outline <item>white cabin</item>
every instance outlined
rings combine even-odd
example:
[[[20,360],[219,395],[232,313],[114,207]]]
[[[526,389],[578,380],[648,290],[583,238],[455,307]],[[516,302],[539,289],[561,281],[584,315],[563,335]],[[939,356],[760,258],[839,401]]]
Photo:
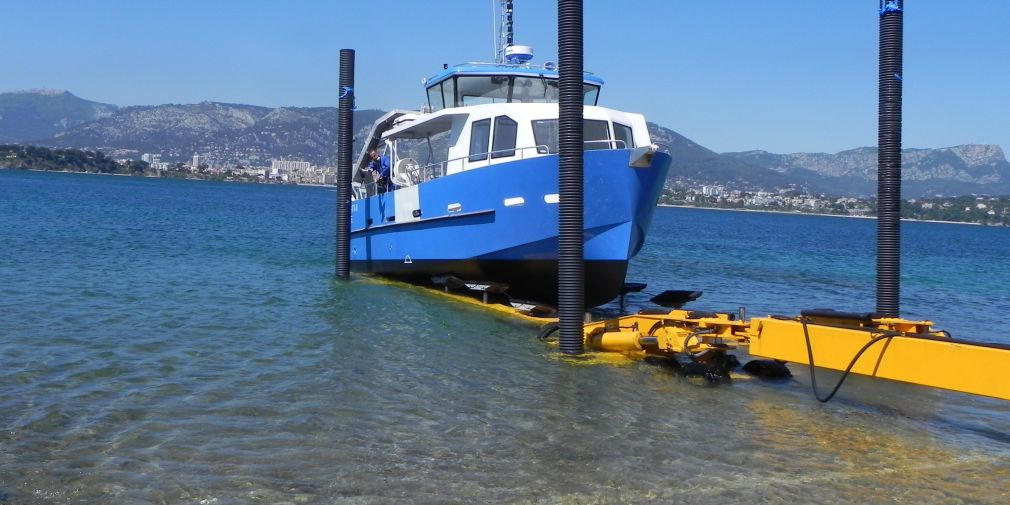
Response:
[[[382,148],[390,160],[392,182],[399,188],[411,186],[436,178],[460,172],[532,157],[556,155],[558,151],[558,119],[557,72],[551,69],[519,65],[513,66],[468,64],[451,68],[431,79],[427,88],[429,103],[426,110],[418,112],[399,111],[386,115],[381,129],[377,123],[371,145]],[[629,149],[652,145],[644,116],[596,106],[602,80],[588,74],[584,82],[583,126],[585,149]],[[355,194],[363,196],[375,193],[364,179]],[[369,159],[362,157],[358,168],[364,167]]]

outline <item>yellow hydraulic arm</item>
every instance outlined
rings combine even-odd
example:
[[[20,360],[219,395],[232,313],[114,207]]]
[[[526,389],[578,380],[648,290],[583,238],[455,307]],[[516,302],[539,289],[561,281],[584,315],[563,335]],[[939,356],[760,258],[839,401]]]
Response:
[[[695,361],[708,361],[738,346],[747,346],[751,356],[773,360],[815,366],[868,376],[1010,400],[1010,346],[972,342],[951,338],[946,332],[933,330],[931,322],[880,317],[873,314],[854,314],[825,310],[804,311],[799,317],[768,316],[744,321],[736,320],[734,314],[684,310],[677,309],[666,312],[646,312],[588,324],[584,328],[585,347],[598,351],[645,355],[688,356]]]
[[[950,338],[945,332],[931,331],[932,322],[926,321],[913,322],[897,318],[880,318],[867,315],[832,314],[828,311],[811,311],[798,318],[786,319],[768,317],[753,319],[748,334],[750,355],[802,364],[810,364],[809,356],[813,356],[815,366],[837,370],[847,370],[862,375],[1010,400],[1010,346],[978,343]]]

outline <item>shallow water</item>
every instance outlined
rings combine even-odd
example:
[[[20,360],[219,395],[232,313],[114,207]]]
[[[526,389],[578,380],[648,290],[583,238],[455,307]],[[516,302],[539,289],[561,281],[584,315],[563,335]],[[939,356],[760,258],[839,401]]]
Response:
[[[1010,503],[1010,404],[905,385],[855,378],[826,406],[812,399],[805,370],[794,366],[795,380],[777,384],[741,379],[720,387],[703,386],[647,364],[586,365],[559,358],[534,338],[536,327],[415,288],[360,278],[346,284],[332,280],[333,193],[326,189],[0,171],[0,504],[99,503],[862,503]],[[810,307],[872,310],[874,222],[866,220],[659,208],[647,246],[633,264],[629,279],[649,281],[650,289],[704,289],[698,308],[793,314]],[[904,228],[903,314],[930,318],[962,338],[1010,342],[1008,332],[992,333],[1009,307],[1010,230],[910,222]]]

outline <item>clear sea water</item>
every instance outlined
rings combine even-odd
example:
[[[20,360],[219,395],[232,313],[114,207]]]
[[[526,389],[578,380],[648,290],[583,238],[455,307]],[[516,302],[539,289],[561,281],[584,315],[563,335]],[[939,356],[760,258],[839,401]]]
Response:
[[[780,384],[743,379],[711,388],[643,363],[575,366],[535,340],[536,326],[407,286],[357,278],[348,284],[333,280],[333,192],[323,188],[216,183],[0,170],[0,504],[484,503],[573,504],[622,503],[1010,503],[1010,403],[857,377],[828,405],[812,399],[806,370],[794,366],[795,379]],[[815,307],[867,311],[873,308],[875,226],[873,220],[659,208],[645,249],[633,262],[629,279],[647,281],[651,289],[704,289],[696,308],[788,314]],[[902,314],[930,319],[962,338],[1010,343],[1010,229],[927,223],[904,224]]]

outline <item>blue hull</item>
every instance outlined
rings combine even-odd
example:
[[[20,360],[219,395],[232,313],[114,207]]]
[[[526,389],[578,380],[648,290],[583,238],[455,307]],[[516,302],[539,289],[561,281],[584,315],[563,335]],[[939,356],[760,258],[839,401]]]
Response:
[[[426,278],[438,275],[454,275],[463,279],[502,282],[510,285],[510,296],[555,305],[557,300],[558,160],[557,155],[524,159],[454,174],[408,188],[351,202],[351,270],[403,277]],[[629,167],[630,150],[600,150],[585,152],[585,261],[587,306],[601,305],[617,297],[624,280],[628,262],[641,248],[671,161],[669,154],[656,153],[649,168]]]

